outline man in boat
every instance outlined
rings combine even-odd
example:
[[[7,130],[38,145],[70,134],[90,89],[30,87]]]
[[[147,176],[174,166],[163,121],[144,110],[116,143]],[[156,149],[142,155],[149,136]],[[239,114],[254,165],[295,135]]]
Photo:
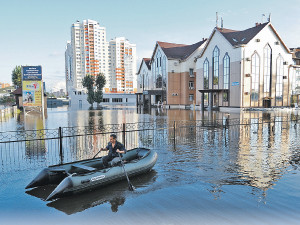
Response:
[[[103,157],[102,158],[104,167],[109,167],[108,162],[112,160],[111,165],[114,166],[119,162],[121,161],[121,160],[119,156],[119,153],[122,158],[122,154],[126,153],[127,152],[124,146],[124,145],[117,141],[117,137],[115,134],[111,134],[110,137],[110,141],[106,147],[105,148],[101,148],[100,151],[109,151],[108,155]]]

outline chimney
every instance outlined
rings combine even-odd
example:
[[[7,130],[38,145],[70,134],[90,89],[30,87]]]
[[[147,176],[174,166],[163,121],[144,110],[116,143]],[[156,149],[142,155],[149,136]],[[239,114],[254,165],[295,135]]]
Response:
[[[255,25],[256,27],[260,25],[261,23],[256,22]]]

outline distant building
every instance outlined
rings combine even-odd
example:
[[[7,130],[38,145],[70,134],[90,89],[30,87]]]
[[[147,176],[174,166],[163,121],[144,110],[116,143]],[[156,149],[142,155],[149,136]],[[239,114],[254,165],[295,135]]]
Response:
[[[12,86],[8,83],[1,83],[0,81],[0,89],[3,88],[9,87]]]
[[[300,47],[296,48],[294,48],[290,49],[292,54],[292,58],[293,58],[295,66],[296,65],[300,65]]]
[[[240,31],[216,27],[211,34],[202,52],[197,56],[196,63],[196,73],[197,79],[196,90],[196,105],[210,108],[214,107],[224,109],[227,107],[248,108],[253,107],[264,107],[262,108],[289,106],[291,105],[291,85],[293,69],[293,61],[291,53],[271,23],[267,22],[262,24],[257,23],[254,27]]]
[[[83,22],[78,21],[71,26],[71,41],[67,42],[65,53],[65,69],[66,87],[67,95],[71,98],[75,96],[75,93],[85,92],[85,89],[82,85],[83,78],[87,75],[97,76],[99,73],[103,73],[106,79],[106,83],[103,91],[106,93],[134,93],[137,91],[136,76],[136,45],[131,43],[123,37],[118,37],[108,42],[106,40],[106,28],[100,26],[98,22],[93,20],[83,20]]]
[[[114,39],[109,42],[108,54],[109,58],[109,74],[108,85],[106,85],[105,92],[117,92],[122,93],[120,92],[132,93],[137,91],[136,76],[136,44],[131,44],[128,40],[123,37],[119,37]]]
[[[104,74],[108,81],[108,68],[107,64],[108,58],[106,36],[106,28],[99,25],[99,23],[93,20],[83,20],[83,22],[78,21],[72,25],[71,30],[71,41],[67,43],[65,54],[65,62],[66,68],[65,68],[67,92],[69,93],[72,89],[76,90],[77,89],[83,88],[82,83],[83,76],[90,75],[97,76],[100,72]]]
[[[129,93],[104,93],[103,96],[103,102],[100,103],[101,106],[108,105],[123,105],[132,106],[136,105],[136,99],[135,94]],[[85,90],[81,90],[79,91],[74,91],[74,93],[69,101],[69,106],[73,109],[80,109],[89,108],[91,105],[88,103],[87,98],[87,94]],[[94,103],[93,106],[96,107],[97,103]]]

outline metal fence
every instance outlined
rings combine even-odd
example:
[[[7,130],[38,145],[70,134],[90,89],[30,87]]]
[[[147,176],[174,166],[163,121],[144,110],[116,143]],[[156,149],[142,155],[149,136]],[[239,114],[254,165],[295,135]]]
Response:
[[[203,120],[185,121],[177,121],[157,120],[148,122],[144,122],[121,124],[112,124],[100,126],[72,127],[60,127],[56,129],[30,130],[24,130],[4,132],[0,132],[0,171],[7,172],[15,170],[23,170],[33,168],[38,168],[56,164],[91,158],[98,152],[100,148],[106,146],[109,139],[109,135],[113,133],[117,135],[119,141],[125,144],[126,150],[137,147],[160,148],[167,146],[173,146],[174,148],[191,142],[209,146],[214,145],[225,145],[231,142],[248,141],[249,137],[254,136],[263,131],[261,135],[271,135],[283,129],[298,129],[298,125],[299,120],[298,116],[287,116],[283,117],[269,117],[242,119]]]

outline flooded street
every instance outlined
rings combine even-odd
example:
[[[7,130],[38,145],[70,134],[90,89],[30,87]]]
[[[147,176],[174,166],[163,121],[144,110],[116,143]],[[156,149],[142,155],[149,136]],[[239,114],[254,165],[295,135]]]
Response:
[[[254,112],[242,112],[241,114],[209,113],[202,114],[198,111],[182,110],[159,111],[155,109],[147,114],[141,114],[134,108],[125,110],[109,109],[101,111],[88,111],[70,112],[63,108],[58,108],[47,113],[47,118],[35,119],[13,118],[0,124],[1,130],[35,129],[41,126],[48,129],[71,126],[93,126],[101,124],[147,122],[154,121],[158,124],[173,124],[173,120],[180,121],[213,120],[226,118],[239,119],[239,124],[223,127],[214,126],[210,127],[194,125],[194,126],[178,123],[175,134],[168,130],[156,129],[150,133],[140,132],[135,133],[137,145],[149,146],[147,141],[152,140],[150,147],[158,153],[158,161],[150,173],[130,178],[131,183],[137,188],[134,192],[129,191],[126,180],[97,190],[48,202],[44,200],[56,186],[48,186],[25,191],[25,186],[34,178],[45,165],[48,155],[36,159],[33,155],[16,157],[9,147],[11,158],[5,150],[5,146],[0,148],[1,165],[0,182],[0,224],[163,224],[167,225],[180,224],[300,224],[300,123],[292,120],[282,120],[287,116],[294,118],[298,115],[298,111]],[[4,160],[8,160],[19,169],[8,167]],[[29,167],[21,166],[25,157]],[[242,123],[245,119],[252,121],[251,125]],[[50,152],[49,145],[46,152]]]

